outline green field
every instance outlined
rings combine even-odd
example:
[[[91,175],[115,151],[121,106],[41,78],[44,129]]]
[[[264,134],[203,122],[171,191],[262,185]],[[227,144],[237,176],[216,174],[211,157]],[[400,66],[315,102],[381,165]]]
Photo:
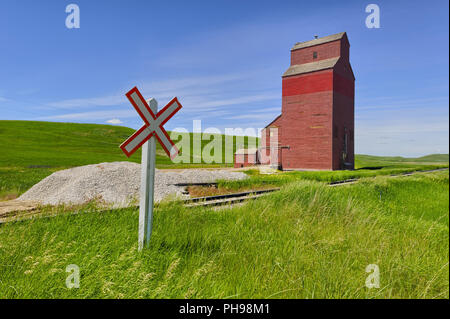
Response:
[[[438,154],[415,159],[360,155],[356,157],[357,169],[353,171],[288,172],[262,176],[257,170],[248,170],[250,178],[244,181],[220,182],[218,186],[233,189],[263,185],[280,186],[280,191],[240,206],[217,210],[210,208],[184,208],[180,202],[164,202],[155,207],[153,234],[150,247],[142,252],[137,251],[138,208],[101,210],[92,203],[69,212],[65,207],[43,208],[42,213],[55,216],[0,224],[0,298],[449,298],[449,172],[444,171],[401,177],[382,176],[448,166],[448,155]],[[12,151],[0,157],[0,191],[4,193],[20,193],[55,170],[92,163],[127,160],[116,146],[133,131],[127,128],[99,125],[9,121],[0,121],[0,145]],[[81,277],[79,289],[67,289],[66,284],[66,267],[71,264],[79,265]],[[377,264],[380,271],[380,288],[368,289],[365,285],[368,264]],[[336,187],[326,186],[329,181],[361,177],[358,183]],[[180,167],[171,163],[162,156],[158,156],[158,167]],[[139,153],[130,160],[140,161]],[[19,135],[18,130],[26,128],[26,133]],[[52,141],[46,147],[43,141]]]
[[[67,123],[38,122],[34,121],[0,121],[0,147],[3,151],[0,157],[0,198],[14,197],[22,193],[42,179],[55,171],[71,167],[104,162],[125,161],[141,162],[141,154],[140,149],[128,159],[118,146],[135,131],[131,128],[107,125]],[[156,164],[158,168],[209,167],[230,167],[233,163],[225,164],[173,164],[157,142]],[[236,137],[233,137],[233,154],[236,147]],[[193,146],[193,134],[190,134],[191,150]],[[248,144],[249,139],[256,139],[245,137],[244,146]],[[222,156],[225,157],[225,143],[223,143]],[[203,148],[209,141],[205,140],[201,143]],[[194,153],[191,151],[191,159]]]
[[[0,296],[4,298],[449,298],[449,241],[448,224],[449,186],[448,171],[397,178],[378,177],[352,185],[331,188],[320,182],[310,181],[298,181],[285,186],[281,191],[239,207],[221,210],[183,208],[180,203],[168,203],[160,205],[155,209],[154,230],[150,248],[141,253],[137,252],[138,209],[127,209],[96,212],[94,207],[82,209],[78,215],[66,214],[51,218],[4,224],[0,228]],[[65,287],[66,267],[71,263],[80,266],[80,289],[69,289]],[[365,288],[366,268],[368,264],[377,264],[380,270],[380,288]]]
[[[0,157],[0,200],[13,198],[19,195],[41,180],[55,171],[76,166],[105,162],[122,161],[140,162],[141,157],[140,150],[130,158],[126,157],[118,147],[135,130],[125,127],[107,125],[24,121],[0,121],[0,149],[5,150]],[[251,183],[277,185],[301,178],[328,181],[346,179],[356,177],[382,175],[448,166],[448,154],[437,154],[421,158],[411,159],[399,157],[382,157],[363,155],[356,155],[355,163],[357,170],[336,172],[296,172],[285,174],[281,176],[255,176]],[[229,167],[233,164],[175,164],[171,162],[157,142],[157,168],[212,167]],[[233,152],[236,148],[236,137],[233,137]],[[222,155],[225,155],[225,144],[222,149]],[[244,147],[249,142],[247,137],[244,142]],[[209,141],[202,141],[203,148]],[[240,187],[238,183],[228,187]],[[194,135],[190,134],[191,142]]]

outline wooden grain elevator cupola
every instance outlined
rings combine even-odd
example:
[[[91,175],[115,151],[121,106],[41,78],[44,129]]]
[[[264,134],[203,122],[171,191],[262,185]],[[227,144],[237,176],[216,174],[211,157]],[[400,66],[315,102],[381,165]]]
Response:
[[[355,79],[349,60],[349,52],[350,46],[346,33],[340,33],[295,44],[291,50],[291,62],[289,67],[282,76],[282,113],[262,131],[262,152],[278,152],[278,166],[285,170],[296,169],[326,170],[349,169],[354,169],[354,83]],[[278,141],[277,145],[270,144],[270,137],[277,129]]]

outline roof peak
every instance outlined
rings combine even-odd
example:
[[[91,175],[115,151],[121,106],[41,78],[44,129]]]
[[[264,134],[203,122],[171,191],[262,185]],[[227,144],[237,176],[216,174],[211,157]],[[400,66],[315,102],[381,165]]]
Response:
[[[320,38],[315,38],[315,39],[303,42],[299,42],[295,44],[293,48],[290,50],[293,51],[299,49],[313,46],[338,40],[342,39],[346,33],[347,32],[341,32],[339,33],[327,36]]]

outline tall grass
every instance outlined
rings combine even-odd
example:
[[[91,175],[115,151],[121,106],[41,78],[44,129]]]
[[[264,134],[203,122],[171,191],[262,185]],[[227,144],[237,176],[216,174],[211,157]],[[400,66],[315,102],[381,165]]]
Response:
[[[449,166],[444,164],[422,165],[405,165],[390,167],[390,166],[380,169],[375,170],[371,169],[364,169],[333,171],[302,171],[280,172],[277,174],[268,175],[259,173],[258,169],[251,169],[246,172],[250,178],[247,179],[231,181],[227,180],[223,180],[219,181],[219,186],[223,188],[230,189],[249,188],[247,187],[264,185],[279,186],[299,180],[309,180],[327,182],[327,183],[352,179],[358,179],[378,176],[395,175],[412,172],[437,169],[448,167]]]
[[[88,206],[83,213],[0,225],[0,296],[4,298],[288,298],[449,298],[449,233],[448,225],[449,185],[448,172],[398,178],[381,177],[351,185],[331,188],[320,182],[300,180],[284,185],[281,191],[232,209],[184,208],[178,203],[164,203],[155,209],[154,229],[150,247],[141,253],[137,252],[137,234],[138,212],[135,208],[98,212]],[[81,270],[80,289],[68,289],[65,285],[66,276],[65,269],[68,264],[77,264]],[[380,288],[368,289],[365,285],[367,264],[378,264],[380,271]]]

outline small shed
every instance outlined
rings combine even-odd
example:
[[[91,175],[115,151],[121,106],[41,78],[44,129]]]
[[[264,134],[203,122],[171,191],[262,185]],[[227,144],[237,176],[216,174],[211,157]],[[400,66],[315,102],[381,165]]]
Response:
[[[252,148],[248,149],[238,149],[234,154],[234,167],[237,168],[244,167],[253,166],[258,164],[258,149],[256,148]]]

